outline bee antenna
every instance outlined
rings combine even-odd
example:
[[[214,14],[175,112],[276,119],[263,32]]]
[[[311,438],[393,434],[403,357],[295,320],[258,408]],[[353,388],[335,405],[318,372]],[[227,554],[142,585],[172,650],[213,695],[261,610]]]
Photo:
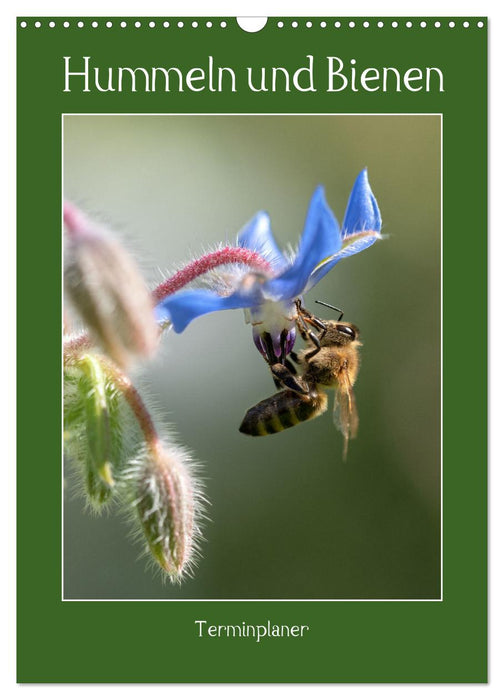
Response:
[[[340,309],[339,308],[327,303],[320,300],[315,300],[315,303],[317,303],[324,306],[332,309],[340,313],[338,320],[339,322],[343,318],[344,312]]]

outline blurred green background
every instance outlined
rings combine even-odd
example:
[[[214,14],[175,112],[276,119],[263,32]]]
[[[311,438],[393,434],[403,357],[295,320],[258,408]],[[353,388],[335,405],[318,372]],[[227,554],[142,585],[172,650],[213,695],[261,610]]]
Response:
[[[319,598],[360,599],[439,598],[441,585],[440,344],[440,285],[441,129],[439,116],[420,115],[374,116],[99,116],[64,117],[64,196],[107,223],[120,233],[153,286],[168,272],[221,241],[233,241],[237,231],[260,209],[267,209],[279,245],[296,244],[302,230],[308,201],[317,184],[324,183],[328,202],[341,223],[354,178],[365,165],[382,213],[385,240],[337,265],[305,299],[305,305],[323,316],[331,315],[313,303],[316,297],[339,306],[362,331],[362,367],[355,389],[360,417],[360,433],[350,445],[347,463],[342,463],[342,437],[333,427],[331,413],[274,436],[250,439],[237,431],[246,409],[275,391],[272,381],[239,310],[201,317],[181,335],[166,333],[159,356],[135,378],[141,389],[156,401],[158,417],[173,424],[181,440],[202,463],[211,520],[204,525],[203,555],[194,577],[177,586],[166,584],[148,568],[140,546],[129,538],[129,527],[118,512],[95,518],[84,511],[84,502],[64,491],[64,596],[69,599],[152,598],[268,599]]]

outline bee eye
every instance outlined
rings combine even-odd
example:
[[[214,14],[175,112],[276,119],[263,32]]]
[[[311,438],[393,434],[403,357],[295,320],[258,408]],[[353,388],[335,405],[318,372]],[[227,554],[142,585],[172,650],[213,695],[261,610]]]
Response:
[[[350,339],[354,340],[356,336],[355,330],[350,326],[348,325],[343,324],[339,324],[338,329],[338,331],[344,335],[347,335]]]

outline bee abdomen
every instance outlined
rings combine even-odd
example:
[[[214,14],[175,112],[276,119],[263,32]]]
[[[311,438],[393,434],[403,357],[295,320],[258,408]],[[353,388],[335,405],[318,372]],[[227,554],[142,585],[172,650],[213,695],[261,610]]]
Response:
[[[302,395],[292,391],[284,390],[260,402],[248,410],[239,428],[240,432],[253,436],[262,436],[276,433],[316,417],[325,411],[327,407],[327,398],[325,394],[314,393],[308,396]]]

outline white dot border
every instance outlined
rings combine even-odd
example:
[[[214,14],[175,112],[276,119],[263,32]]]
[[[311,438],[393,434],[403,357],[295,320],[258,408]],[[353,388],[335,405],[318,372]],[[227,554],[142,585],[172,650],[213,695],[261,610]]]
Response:
[[[267,25],[269,29],[301,31],[299,30],[311,31],[315,29],[337,31],[344,29],[353,31],[358,30],[387,29],[412,31],[429,29],[442,30],[455,30],[482,29],[487,27],[487,19],[457,17],[429,18],[358,18],[354,19],[344,18],[314,18],[306,17],[292,18],[270,17]],[[144,17],[123,19],[119,17],[105,18],[81,17],[61,18],[28,18],[18,19],[18,28],[24,30],[34,29],[39,30],[48,29],[119,29],[172,30],[206,30],[210,29],[225,30],[237,22],[237,18],[222,19],[214,17],[189,17],[164,19]]]

